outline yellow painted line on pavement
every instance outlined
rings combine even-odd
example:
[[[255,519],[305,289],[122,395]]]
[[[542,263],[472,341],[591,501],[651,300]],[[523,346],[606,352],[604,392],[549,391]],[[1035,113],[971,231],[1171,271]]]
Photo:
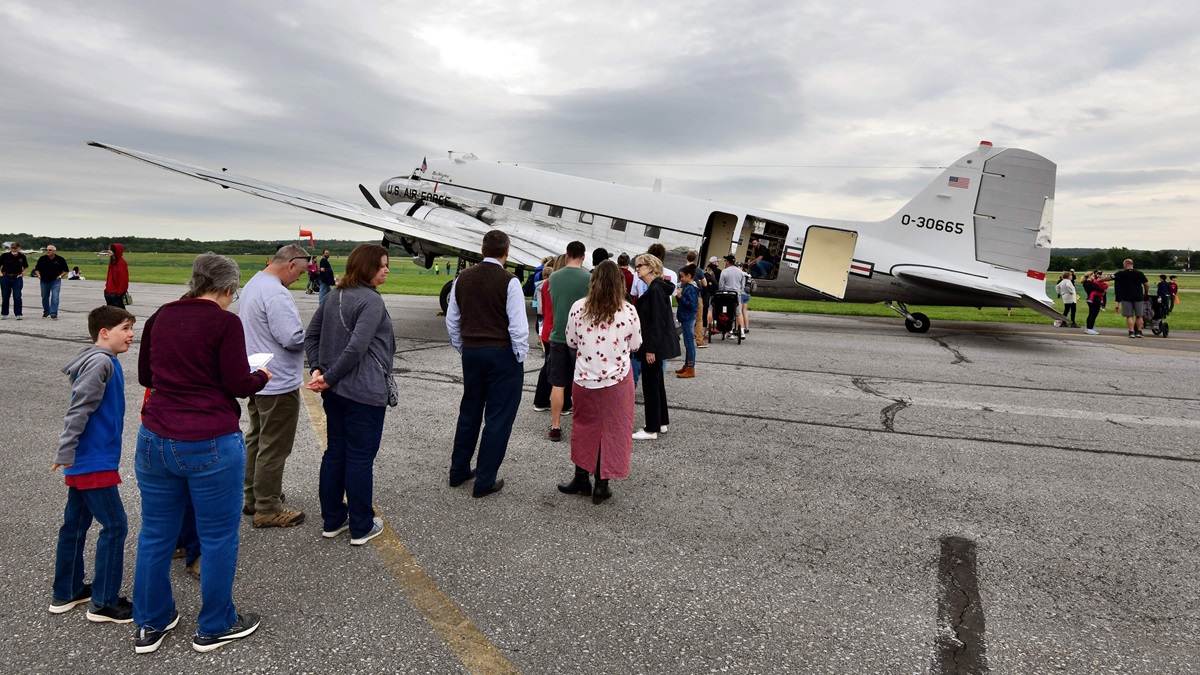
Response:
[[[406,596],[469,672],[475,675],[519,675],[519,671],[481,631],[474,625],[460,607],[443,592],[431,576],[422,568],[384,517],[384,533],[370,541],[386,567],[397,581]],[[320,443],[324,443],[327,436],[327,427],[319,394],[302,387],[302,397],[311,422]]]

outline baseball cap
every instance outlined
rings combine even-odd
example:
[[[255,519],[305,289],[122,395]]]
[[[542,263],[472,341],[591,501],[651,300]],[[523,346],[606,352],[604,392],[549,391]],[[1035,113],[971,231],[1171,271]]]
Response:
[[[708,262],[710,263],[714,263],[719,261],[721,259],[716,256],[710,257],[710,258]]]

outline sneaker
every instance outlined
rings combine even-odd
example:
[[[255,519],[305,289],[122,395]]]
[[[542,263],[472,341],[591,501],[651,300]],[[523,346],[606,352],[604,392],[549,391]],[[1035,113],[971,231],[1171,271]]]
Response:
[[[1131,339],[1136,337],[1134,332],[1130,331],[1128,334],[1128,337],[1131,338]]]
[[[360,546],[383,533],[383,522],[381,518],[375,517],[373,520],[373,525],[371,530],[362,537],[352,538],[351,537],[350,544],[354,546]]]
[[[120,597],[115,605],[98,608],[94,607],[90,608],[86,615],[87,620],[94,622],[109,622],[121,624],[131,623],[133,620],[133,607],[131,602],[124,597]]]
[[[545,412],[551,410],[550,406],[540,406],[534,403],[533,410],[537,412]]]
[[[342,523],[342,525],[332,530],[322,530],[322,537],[327,538],[333,538],[346,531],[349,529],[349,521],[347,516],[346,521]]]
[[[553,427],[548,430],[548,437],[551,441],[556,442],[560,442],[562,439],[562,432],[561,428],[553,428]]]
[[[161,630],[156,630],[146,626],[140,626],[135,634],[135,653],[139,654],[152,653],[158,649],[167,633],[176,628],[179,622],[179,613],[175,611],[171,620],[167,626]]]
[[[256,515],[256,508],[254,504],[243,504],[242,514],[248,516],[252,516]]]
[[[571,414],[572,413],[572,409],[568,408],[561,411],[561,415],[563,416],[567,416]]]
[[[56,314],[53,315],[52,314],[50,318],[53,320],[57,320],[58,318]]]
[[[23,316],[21,315],[17,315],[16,314],[15,319],[19,321],[23,319]]]
[[[254,528],[277,527],[290,527],[299,525],[303,523],[305,519],[305,515],[303,512],[291,509],[283,508],[276,512],[269,514],[259,513],[254,516],[253,523]]]
[[[245,638],[256,631],[261,621],[260,616],[253,613],[237,614],[237,619],[231,627],[222,634],[212,637],[197,635],[193,638],[192,646],[195,651],[202,653],[212,651],[234,640]]]
[[[709,345],[707,341],[703,341],[705,342],[698,342],[696,345],[697,348],[705,348],[709,347]]]
[[[1135,338],[1143,338],[1143,335],[1141,331],[1137,331],[1133,334]]]
[[[669,425],[665,424],[661,424],[663,425],[660,425],[660,432],[658,433],[667,433],[669,429]]]
[[[633,440],[657,440],[658,434],[656,433],[648,432],[643,429],[639,429],[638,431],[633,432],[632,437]]]
[[[199,580],[201,573],[201,562],[202,556],[199,556],[190,563],[186,565],[186,572]]]
[[[80,592],[73,598],[69,600],[63,600],[53,599],[49,607],[50,612],[56,614],[61,614],[69,611],[80,604],[91,601],[91,584],[84,584]]]
[[[1100,333],[1099,332],[1093,329],[1085,329],[1084,332],[1086,334],[1093,335],[1097,335]]]

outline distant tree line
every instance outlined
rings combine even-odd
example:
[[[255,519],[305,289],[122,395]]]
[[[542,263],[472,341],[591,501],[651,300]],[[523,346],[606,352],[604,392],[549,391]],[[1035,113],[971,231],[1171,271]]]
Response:
[[[1118,247],[1104,249],[1065,249],[1051,255],[1049,270],[1056,271],[1074,269],[1078,271],[1098,269],[1112,271],[1121,268],[1124,259],[1132,259],[1136,268],[1143,269],[1183,269],[1189,261],[1188,251],[1178,250],[1142,251]],[[1190,254],[1190,269],[1196,269],[1200,264],[1200,250]]]
[[[270,255],[283,245],[298,242],[308,248],[308,238],[276,241],[248,240],[201,241],[190,239],[175,239],[148,237],[56,237],[36,236],[28,233],[0,234],[0,241],[17,241],[25,250],[34,250],[53,244],[63,253],[92,253],[104,250],[113,242],[121,243],[128,252],[146,252],[195,254],[211,252],[227,255],[251,254]],[[370,242],[342,240],[317,240],[317,252],[327,249],[337,256],[348,255],[353,248],[362,243],[378,243],[378,239]]]

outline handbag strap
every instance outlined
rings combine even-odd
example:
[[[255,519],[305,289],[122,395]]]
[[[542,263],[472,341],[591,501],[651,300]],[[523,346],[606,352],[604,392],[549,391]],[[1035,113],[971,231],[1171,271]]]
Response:
[[[345,289],[338,289],[337,299],[338,305],[338,311],[339,319],[344,329],[353,337],[355,332],[346,324],[342,310],[342,294]],[[367,354],[386,374],[390,375],[390,369],[386,368],[383,364],[374,354],[370,352],[368,344]]]

